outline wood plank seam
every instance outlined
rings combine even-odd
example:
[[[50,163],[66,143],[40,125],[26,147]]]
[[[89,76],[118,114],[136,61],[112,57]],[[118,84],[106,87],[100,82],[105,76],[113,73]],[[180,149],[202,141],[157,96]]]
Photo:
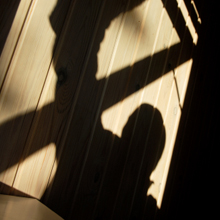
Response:
[[[12,61],[14,54],[20,38],[22,31],[24,27],[25,22],[27,19],[28,14],[30,10],[31,5],[33,1],[34,0],[31,0],[30,4],[29,4],[25,17],[24,15],[24,19],[23,21],[19,32],[12,51],[9,59],[8,60],[5,68],[3,68],[3,73],[0,74],[3,74],[3,78],[1,75],[0,82],[0,93],[1,93],[5,80],[7,76],[8,71]],[[7,39],[5,43],[6,45],[7,43]],[[4,50],[4,48],[2,52],[3,54]],[[9,34],[10,36],[10,33]],[[1,55],[2,57],[2,54]]]

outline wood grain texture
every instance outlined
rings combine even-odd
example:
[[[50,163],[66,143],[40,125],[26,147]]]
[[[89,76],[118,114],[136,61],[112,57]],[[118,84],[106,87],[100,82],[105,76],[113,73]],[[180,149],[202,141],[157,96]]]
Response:
[[[27,14],[29,8],[31,3],[31,0],[27,1],[22,0],[20,1],[8,1],[4,0],[0,2],[0,15],[1,13],[0,22],[0,28],[1,32],[0,39],[0,89],[2,88],[3,82],[6,76],[8,68],[14,52],[17,43],[25,21]]]
[[[192,22],[189,30],[184,16],[177,4],[183,1],[149,0],[144,1],[100,0],[51,1],[46,3],[42,0],[33,1],[24,24],[5,78],[0,96],[0,129],[1,147],[4,151],[0,158],[0,179],[2,183],[1,192],[16,194],[22,192],[38,199],[55,211],[65,219],[145,219],[154,217],[161,204],[178,127],[192,64],[192,51],[194,47],[192,32]],[[10,193],[5,189],[12,187]]]
[[[57,76],[51,63],[48,63],[49,72],[46,79],[36,112],[26,143],[23,155],[24,160],[20,164],[15,181],[14,187],[23,191],[39,199],[41,198],[45,191],[50,178],[53,166],[56,166],[56,163],[58,150],[55,144],[61,134],[65,123],[66,111],[64,111],[66,107],[61,96],[61,104],[59,103],[59,99],[57,100],[55,95],[62,94],[62,89],[60,93],[55,92],[58,85],[57,80]],[[52,26],[53,30],[52,31],[56,33],[53,44],[51,48],[52,53],[55,49],[56,38],[59,38],[60,31],[67,12],[69,3],[56,2],[56,15],[53,14],[54,4],[49,14],[47,14],[47,18],[50,22],[50,31]],[[34,157],[29,160],[28,156],[33,154],[35,152]],[[28,176],[32,176],[32,178],[27,181]]]
[[[31,125],[38,103],[50,63],[51,63],[53,47],[54,45],[56,36],[51,28],[49,16],[55,5],[56,1],[48,3],[46,6],[43,1],[40,1],[32,3],[21,34],[3,86],[0,97],[1,139],[2,139],[1,146],[2,151],[1,158],[1,181],[6,184],[12,186],[17,170],[17,163],[22,159],[22,155]],[[60,29],[62,25],[62,19],[59,18],[54,21],[57,28]],[[25,157],[37,151],[29,145],[27,148],[29,149],[29,154],[25,153]]]
[[[65,174],[66,182],[64,179],[65,186],[62,190],[64,193],[69,195],[66,202],[67,204],[66,208],[70,207],[72,206],[71,201],[73,196],[76,191],[77,187],[77,182],[79,178],[79,173],[82,167],[84,154],[89,143],[90,139],[90,135],[92,135],[93,129],[96,125],[96,121],[100,119],[96,116],[100,103],[100,99],[102,96],[102,92],[105,85],[105,79],[99,82],[96,81],[95,76],[97,65],[96,55],[100,45],[99,45],[102,39],[104,34],[105,28],[109,26],[109,21],[111,21],[112,17],[115,13],[119,14],[120,12],[126,6],[118,4],[118,12],[115,10],[112,16],[112,11],[107,10],[110,8],[106,7],[105,8],[107,13],[101,13],[100,16],[105,16],[99,21],[97,33],[92,32],[95,29],[91,29],[91,36],[88,40],[94,39],[93,47],[90,56],[88,57],[88,61],[87,68],[83,67],[82,68],[85,73],[81,73],[83,77],[82,83],[79,83],[80,87],[80,91],[76,97],[75,103],[73,114],[73,118],[71,122],[70,130],[69,132],[77,134],[75,135],[67,136],[68,139],[65,148],[64,152],[60,161],[61,170],[58,166],[57,176],[62,175],[62,170],[66,170],[66,176]],[[111,58],[111,52],[112,48],[110,47],[106,52],[107,57],[105,62],[109,62]],[[60,183],[59,178],[55,179],[54,186],[55,190],[60,188]],[[115,0],[110,10],[117,9],[117,3]],[[99,67],[100,69],[105,68],[106,71],[108,69],[104,66],[108,63],[101,63]],[[117,30],[111,30],[112,36],[117,37]],[[120,28],[120,18],[115,24],[116,28]],[[49,202],[55,204],[56,206],[61,204],[56,200]],[[114,47],[114,42],[111,37],[111,43]],[[76,7],[83,7],[80,5],[76,5]],[[110,2],[108,2],[108,6],[111,6]],[[92,13],[98,13],[96,10]],[[83,53],[87,52],[87,50],[85,51],[82,50]],[[97,25],[95,21],[93,25]],[[68,182],[68,178],[72,180]],[[85,8],[84,4],[83,11]],[[89,20],[94,21],[91,19],[87,19]],[[98,122],[100,126],[100,122],[98,121]],[[57,198],[61,198],[59,196]]]

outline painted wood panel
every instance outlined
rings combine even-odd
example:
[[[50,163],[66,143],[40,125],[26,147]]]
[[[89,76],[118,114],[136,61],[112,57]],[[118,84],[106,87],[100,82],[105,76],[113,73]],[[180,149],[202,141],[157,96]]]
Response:
[[[115,0],[95,1],[82,0],[68,1],[39,1],[32,1],[29,9],[23,9],[27,15],[17,42],[13,47],[14,53],[4,52],[12,57],[7,73],[2,70],[4,80],[0,97],[0,128],[1,148],[3,152],[0,157],[0,179],[2,183],[1,192],[20,195],[20,192],[40,200],[65,219],[139,219],[154,216],[161,205],[172,153],[192,64],[192,51],[198,37],[183,1],[150,0],[130,1]],[[10,33],[4,47],[9,45]],[[15,17],[14,26],[19,19]]]

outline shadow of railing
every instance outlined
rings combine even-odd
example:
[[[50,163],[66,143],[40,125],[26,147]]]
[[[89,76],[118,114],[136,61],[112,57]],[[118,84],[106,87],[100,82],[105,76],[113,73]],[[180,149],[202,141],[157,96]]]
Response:
[[[150,184],[149,180],[149,176],[160,158],[162,153],[166,136],[163,125],[163,121],[159,111],[148,105],[141,105],[131,117],[133,122],[129,127],[130,131],[135,132],[133,127],[138,129],[142,127],[139,123],[144,122],[143,109],[150,109],[148,114],[149,116],[148,121],[152,116],[153,120],[145,124],[145,130],[158,125],[153,136],[157,144],[160,153],[152,159],[147,160],[153,162],[154,166],[148,166],[142,164],[146,156],[145,139],[140,142],[143,147],[142,152],[144,153],[135,157],[131,156],[136,154],[135,150],[136,144],[131,145],[129,151],[125,149],[121,151],[116,161],[112,157],[114,151],[120,146],[124,147],[128,138],[132,143],[133,139],[132,132],[122,136],[121,141],[111,133],[103,129],[100,119],[101,112],[123,100],[161,77],[171,70],[175,69],[182,64],[192,58],[192,53],[187,52],[194,47],[192,36],[186,26],[186,22],[177,6],[177,1],[163,1],[167,12],[181,40],[181,42],[168,48],[136,62],[134,65],[127,67],[111,74],[108,79],[96,80],[95,75],[98,66],[97,55],[106,30],[114,16],[110,20],[106,22],[100,36],[100,41],[93,46],[94,49],[90,56],[92,61],[94,61],[94,69],[86,73],[85,81],[87,76],[93,79],[87,83],[94,86],[92,99],[96,100],[101,98],[98,92],[108,80],[108,94],[115,94],[114,93],[116,84],[124,79],[126,83],[122,83],[121,90],[116,97],[113,98],[109,95],[109,99],[104,103],[100,112],[95,116],[91,113],[92,119],[87,116],[88,113],[81,110],[81,121],[76,121],[87,126],[88,133],[83,134],[85,140],[76,142],[74,152],[85,146],[90,144],[87,151],[84,149],[80,156],[82,162],[78,164],[70,164],[73,170],[75,165],[80,166],[77,171],[72,171],[73,175],[69,179],[65,189],[61,189],[63,185],[61,181],[64,171],[59,166],[53,182],[54,186],[49,187],[42,199],[44,201],[61,215],[71,218],[74,210],[79,213],[83,211],[83,207],[78,206],[83,203],[79,200],[80,195],[79,190],[83,181],[81,173],[89,174],[84,163],[88,159],[88,155],[93,147],[95,149],[102,137],[105,136],[109,143],[103,143],[103,152],[107,146],[111,149],[108,155],[115,162],[111,166],[111,160],[107,161],[108,165],[104,165],[102,160],[97,167],[101,169],[96,172],[95,177],[91,177],[95,188],[94,192],[98,198],[92,200],[95,204],[88,202],[87,204],[94,208],[93,218],[95,216],[99,206],[104,206],[100,203],[106,203],[115,209],[113,215],[121,210],[124,214],[127,209],[131,210],[127,213],[134,217],[138,214],[137,210],[146,211],[147,198],[142,196],[137,198],[134,192],[136,188],[141,186],[146,191]],[[64,154],[58,136],[63,135],[59,133],[63,128],[69,117],[55,125],[60,129],[55,129],[47,125],[48,114],[51,120],[55,123],[56,119],[53,114],[57,109],[59,98],[65,90],[62,90],[70,77],[75,87],[71,89],[72,101],[77,91],[77,84],[80,84],[80,76],[69,77],[75,73],[71,72],[65,67],[60,70],[55,64],[54,68],[57,72],[58,82],[55,101],[45,106],[39,111],[28,112],[27,114],[18,116],[0,125],[0,139],[4,141],[4,145],[0,146],[1,155],[2,159],[0,167],[0,173],[22,161],[51,143],[55,143],[57,147],[56,152],[56,156],[63,167],[68,166],[67,162],[60,156]],[[129,194],[132,199],[129,204],[126,204],[118,209],[117,202],[114,201],[115,197],[106,202],[103,198],[109,195],[108,189],[118,198],[118,187],[121,183],[121,179],[131,178],[126,166],[128,158],[138,165],[141,173],[147,173],[146,178],[140,177],[139,171],[137,178],[134,182],[130,182],[133,191]],[[40,123],[37,128],[36,143],[32,142],[33,146],[28,146],[28,151],[25,149],[25,156],[23,153],[34,119],[40,119]],[[8,150],[6,146],[10,146],[13,153],[13,147],[15,146],[21,149],[20,153],[13,155],[8,162]],[[113,170],[119,170],[121,175],[114,177],[115,185],[111,186],[111,172],[106,167],[112,167]],[[158,65],[157,71],[150,74],[146,75],[147,70],[152,60]],[[30,123],[23,134],[16,130],[23,125],[24,118]],[[127,89],[127,84],[133,81],[134,77],[139,79],[131,89]],[[16,133],[17,135],[15,143],[11,146],[11,141],[9,134]],[[87,95],[80,105],[85,104],[91,97],[88,89]],[[148,202],[153,204],[152,210],[156,210],[156,205],[152,198],[148,197]],[[99,154],[98,156],[92,155],[90,159],[103,160]],[[0,188],[7,192],[10,187],[1,184]],[[96,190],[100,183],[104,194]],[[75,140],[82,137],[80,133],[76,133]],[[65,195],[65,206],[60,204],[63,199],[63,195]],[[54,11],[52,16],[60,16]],[[96,129],[96,134],[92,133],[92,129]],[[11,192],[17,194],[14,189],[10,189]],[[180,51],[184,52],[178,56],[176,55]],[[20,141],[20,136],[26,137]],[[152,154],[152,149],[146,147]],[[72,126],[78,124],[73,121]],[[135,137],[140,138],[136,132]],[[56,47],[52,53],[56,53]],[[119,188],[123,190],[124,185]],[[189,39],[185,43],[184,39]],[[81,129],[81,125],[76,129]],[[90,197],[95,197],[91,193]],[[114,148],[110,145],[115,144]],[[122,203],[125,199],[121,198]],[[56,46],[59,43],[58,38]],[[38,140],[38,137],[44,137]]]

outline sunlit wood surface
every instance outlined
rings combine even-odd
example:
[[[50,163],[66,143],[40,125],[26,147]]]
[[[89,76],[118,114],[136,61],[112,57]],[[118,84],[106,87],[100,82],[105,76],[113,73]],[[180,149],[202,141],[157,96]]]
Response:
[[[161,205],[174,145],[193,61],[192,54],[198,39],[195,22],[191,19],[188,6],[181,0],[148,0],[144,1],[100,0],[91,1],[85,0],[65,1],[21,0],[19,5],[11,5],[15,8],[14,19],[10,24],[2,20],[1,26],[10,25],[10,32],[5,29],[5,36],[1,44],[0,73],[0,151],[0,193],[29,196],[39,199],[65,219],[139,219],[153,216]]]

